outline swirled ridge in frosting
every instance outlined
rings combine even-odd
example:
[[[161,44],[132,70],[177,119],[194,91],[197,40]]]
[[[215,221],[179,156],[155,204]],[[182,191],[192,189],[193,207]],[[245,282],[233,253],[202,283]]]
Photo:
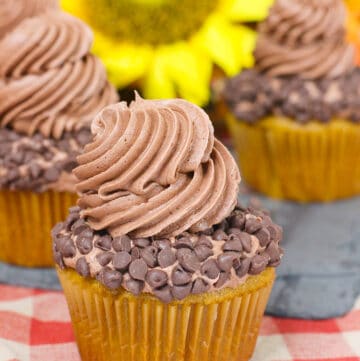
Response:
[[[38,131],[47,137],[60,138],[65,131],[77,130],[85,125],[89,125],[96,113],[105,106],[114,102],[118,99],[115,89],[107,82],[105,70],[100,60],[88,53],[92,42],[92,33],[86,25],[74,17],[61,12],[50,12],[39,16],[25,20],[11,32],[0,41],[0,76],[4,78],[0,83],[0,118],[1,126],[7,126],[21,133],[32,135]]]
[[[344,74],[353,69],[355,64],[354,60],[355,54],[353,46],[347,43],[345,39],[345,8],[341,0],[277,0],[271,9],[268,17],[259,27],[259,36],[255,52],[256,66],[259,70],[273,76],[299,75],[304,78],[313,79],[321,77],[336,77]]]
[[[180,99],[160,101],[143,100],[138,97],[129,107],[125,102],[106,107],[95,119],[92,124],[92,131],[95,136],[94,142],[86,146],[83,154],[78,157],[79,166],[73,171],[79,180],[77,188],[81,195],[79,204],[82,209],[81,214],[93,229],[98,230],[105,229],[114,237],[124,234],[130,234],[136,237],[165,236],[175,236],[186,230],[195,232],[204,230],[221,221],[230,214],[236,204],[240,176],[236,163],[225,147],[214,137],[211,122],[204,111],[188,102]]]
[[[8,32],[15,28],[20,22],[27,18],[35,16],[40,14],[47,10],[52,9],[56,9],[58,6],[58,0],[0,0],[0,38],[4,36]]]

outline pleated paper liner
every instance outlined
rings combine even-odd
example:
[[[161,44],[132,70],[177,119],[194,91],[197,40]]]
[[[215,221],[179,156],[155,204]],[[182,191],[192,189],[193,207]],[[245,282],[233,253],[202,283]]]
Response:
[[[228,123],[238,157],[241,173],[244,180],[256,190],[274,198],[294,200],[303,202],[316,201],[329,201],[349,197],[360,194],[360,124],[356,124],[346,120],[334,119],[328,123],[313,122],[306,124],[300,124],[290,119],[278,117],[269,117],[253,125],[249,125],[235,119],[232,115],[228,115]]]
[[[257,276],[252,276],[242,285],[235,289],[226,289],[202,295],[191,295],[183,300],[164,304],[151,295],[145,294],[135,296],[125,291],[111,292],[94,279],[85,279],[73,270],[58,270],[58,274],[66,296],[79,349],[83,361],[200,361],[248,361],[253,353],[261,321],[275,276],[275,269],[269,268]]]
[[[36,193],[28,191],[10,191],[2,190],[0,193],[0,260],[4,262],[20,266],[37,267],[53,266],[52,243],[50,233],[55,224],[65,219],[68,213],[68,208],[76,204],[77,194],[49,191],[42,193]]]

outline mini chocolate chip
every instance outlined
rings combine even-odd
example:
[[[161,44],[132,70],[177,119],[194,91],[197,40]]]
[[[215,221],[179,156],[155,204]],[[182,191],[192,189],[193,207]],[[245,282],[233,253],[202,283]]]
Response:
[[[60,176],[60,172],[57,168],[53,167],[51,167],[45,170],[43,175],[45,179],[49,182],[55,182]]]
[[[76,254],[76,250],[75,245],[73,241],[70,237],[63,237],[60,239],[62,239],[60,248],[58,249],[64,258],[73,258]]]
[[[111,250],[112,243],[112,239],[110,235],[104,235],[106,236],[101,236],[95,241],[94,245],[95,247],[105,251],[107,251]]]
[[[96,259],[101,266],[105,266],[109,264],[112,260],[114,255],[112,252],[103,252],[96,255]]]
[[[193,249],[193,245],[191,239],[188,237],[182,237],[180,238],[175,240],[174,247],[174,248],[178,249],[182,248],[186,248]]]
[[[141,250],[141,256],[147,264],[148,266],[153,268],[154,267],[157,265],[157,248],[154,246],[149,246]]]
[[[146,275],[146,282],[153,288],[158,288],[163,286],[167,283],[168,279],[168,275],[164,271],[156,269],[155,269],[148,271]]]
[[[282,236],[282,228],[279,226],[275,224],[270,224],[272,225],[267,226],[267,228],[270,233],[271,240],[277,241],[281,240]]]
[[[32,162],[29,167],[29,172],[32,178],[38,178],[41,174],[43,170],[41,166],[37,163],[36,162]]]
[[[64,265],[63,259],[60,253],[61,252],[55,251],[54,252],[54,260],[57,265],[62,269],[66,268],[65,267],[65,263]]]
[[[132,278],[137,280],[144,281],[148,269],[147,265],[143,259],[136,259],[130,263],[129,269],[129,273]]]
[[[159,289],[156,289],[153,291],[155,296],[163,302],[165,303],[169,303],[173,298],[171,292],[171,290],[169,286],[165,286]]]
[[[64,223],[66,227],[66,230],[70,231],[73,224],[74,223],[79,219],[79,213],[70,213],[68,217],[67,218]]]
[[[194,250],[195,253],[200,262],[205,261],[206,259],[214,254],[211,248],[208,247],[200,244],[201,245],[196,246]]]
[[[231,235],[232,238],[225,242],[225,243],[223,246],[223,250],[226,251],[232,251],[241,252],[243,248],[240,239],[236,238],[233,238]]]
[[[264,255],[256,255],[252,258],[249,272],[250,274],[255,275],[256,275],[262,272],[266,267],[268,263],[269,259],[269,257],[267,257]]]
[[[238,258],[234,253],[230,252],[226,252],[228,253],[220,254],[217,258],[218,267],[223,271],[228,272],[229,272],[233,266],[235,261]]]
[[[79,235],[85,232],[84,234],[89,234],[87,235],[93,234],[93,233],[90,228],[86,224],[82,224],[73,229],[73,233],[75,235]],[[92,239],[92,235],[88,237],[91,237]],[[71,227],[73,228],[73,226]]]
[[[231,237],[231,235],[235,236],[239,236],[238,237],[243,233],[240,229],[236,228],[230,228],[228,231],[228,233]]]
[[[157,257],[158,261],[158,265],[159,264],[161,268],[165,268],[170,266],[174,264],[176,261],[176,257],[174,253],[171,248],[163,248],[159,253]]]
[[[64,227],[64,223],[60,222],[62,223],[58,223],[52,228],[51,233],[52,238],[54,238],[62,231]]]
[[[75,232],[74,231],[74,230],[84,225],[86,225],[87,226],[84,220],[85,219],[79,218],[71,227],[71,231]],[[77,232],[80,233],[82,232]]]
[[[199,294],[204,293],[209,290],[210,286],[205,280],[201,278],[197,278],[193,283],[192,292],[194,294]]]
[[[80,232],[79,237],[84,237],[93,239],[92,238],[94,237],[94,233],[93,230],[92,230],[88,227],[84,229],[83,229],[81,233]]]
[[[112,262],[114,267],[114,268],[118,270],[123,271],[127,270],[132,260],[132,258],[129,253],[125,252],[126,251],[122,251],[117,253],[113,256]]]
[[[248,253],[251,252],[252,247],[252,243],[251,236],[248,234],[244,232],[242,232],[240,236],[241,243],[244,251]]]
[[[182,267],[178,265],[178,266],[173,269],[171,278],[174,285],[179,286],[187,284],[192,280],[192,278],[191,274],[185,271]]]
[[[146,247],[150,245],[150,239],[146,238],[139,238],[137,239],[133,239],[133,242],[135,246],[142,248]]]
[[[255,235],[258,239],[261,246],[264,247],[268,245],[270,241],[270,233],[268,229],[264,228],[261,229],[255,233]]]
[[[161,239],[153,241],[153,245],[160,249],[161,250],[165,249],[166,248],[171,247],[171,243],[170,240],[166,239]]]
[[[262,228],[262,221],[260,218],[256,217],[249,217],[251,218],[247,218],[245,222],[245,231],[251,234],[255,233],[256,232]]]
[[[76,244],[78,249],[81,254],[88,254],[93,248],[92,238],[86,237],[82,236],[82,235],[77,237]]]
[[[236,228],[242,230],[243,230],[245,223],[245,217],[244,213],[240,213],[235,215],[234,215],[230,217],[230,225],[232,228]]]
[[[219,288],[223,286],[230,278],[230,272],[221,272],[218,279],[214,285],[217,288]]]
[[[228,236],[227,235],[223,230],[219,229],[215,231],[212,236],[213,239],[219,241],[223,240],[227,240]]]
[[[112,242],[112,246],[115,251],[118,252],[122,251],[129,252],[131,251],[131,239],[126,235],[121,235],[121,236],[114,238]]]
[[[135,295],[139,295],[142,291],[144,289],[145,283],[142,281],[137,280],[129,278],[125,283],[125,286],[128,291]]]
[[[115,270],[113,270],[107,267],[106,267],[101,270],[97,276],[97,279],[108,288],[113,290],[117,289],[121,286],[122,280],[123,278],[121,273]]]
[[[90,269],[85,257],[80,257],[76,262],[75,268],[78,273],[82,276],[85,277],[89,277],[90,275]]]
[[[203,245],[209,248],[213,248],[213,244],[212,243],[208,238],[208,237],[204,235],[200,235],[195,245],[195,247],[200,246],[198,245]]]
[[[248,272],[250,267],[251,261],[251,259],[249,258],[244,258],[246,259],[242,259],[241,262],[240,267],[237,268],[236,271],[237,276],[241,278],[241,277],[245,276]]]
[[[192,287],[192,283],[188,283],[188,284],[180,286],[173,286],[171,291],[174,298],[178,300],[181,300],[188,296],[191,292]]]
[[[201,273],[211,279],[215,279],[219,276],[220,270],[215,259],[210,259],[208,260],[202,264],[201,269]]]
[[[266,253],[269,255],[271,263],[274,263],[280,260],[280,252],[279,248],[275,242],[273,241],[272,240],[266,249]]]
[[[141,253],[140,248],[136,247],[133,247],[130,252],[132,260],[139,259],[141,257]]]
[[[189,249],[185,248],[182,248],[178,250],[176,255],[180,265],[186,270],[190,272],[194,272],[200,268],[200,262],[195,253]]]

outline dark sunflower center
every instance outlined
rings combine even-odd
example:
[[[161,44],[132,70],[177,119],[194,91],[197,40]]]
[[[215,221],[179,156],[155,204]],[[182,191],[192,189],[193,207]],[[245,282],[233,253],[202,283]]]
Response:
[[[218,1],[214,0],[132,0],[93,0],[86,3],[85,10],[92,26],[109,36],[117,40],[133,42],[140,44],[160,44],[169,43],[180,40],[187,39],[199,29],[209,15],[216,8]]]

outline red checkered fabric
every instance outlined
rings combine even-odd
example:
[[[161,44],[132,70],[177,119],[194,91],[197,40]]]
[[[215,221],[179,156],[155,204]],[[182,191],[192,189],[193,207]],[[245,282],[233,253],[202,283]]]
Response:
[[[0,361],[81,361],[75,343],[65,299],[61,292],[51,292],[0,285]],[[360,298],[353,311],[345,317],[323,321],[308,321],[265,317],[262,326],[255,353],[252,361],[360,361]]]

